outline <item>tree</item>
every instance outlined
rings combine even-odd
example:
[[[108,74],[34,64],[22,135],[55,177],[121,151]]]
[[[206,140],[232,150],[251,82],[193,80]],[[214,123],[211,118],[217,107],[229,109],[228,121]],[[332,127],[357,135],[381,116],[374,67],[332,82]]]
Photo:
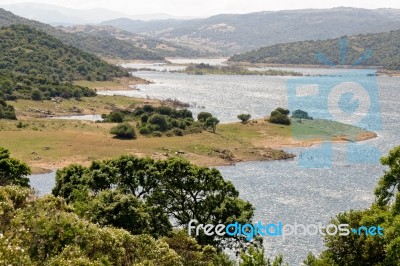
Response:
[[[36,89],[35,88],[32,92],[31,98],[33,99],[31,100],[37,101],[41,101],[43,98],[43,94],[40,90]]]
[[[248,122],[247,121],[251,118],[251,115],[249,114],[241,114],[236,117],[240,120],[242,120],[240,121],[244,124]]]
[[[308,115],[308,113],[302,110],[295,110],[292,115],[292,118],[295,118],[300,119],[300,123],[301,121],[301,119],[305,119],[312,120],[313,118]]]
[[[286,125],[290,125],[291,124],[291,120],[288,116],[289,112],[290,114],[289,110],[281,108],[278,108],[273,111],[272,111],[268,120],[270,123]]]
[[[208,117],[205,122],[204,124],[207,128],[211,128],[213,133],[217,132],[216,131],[216,127],[219,122],[220,122],[217,118],[213,117]]]
[[[134,128],[129,122],[125,122],[125,123],[118,124],[118,125],[112,128],[111,127],[110,133],[114,135],[116,135],[117,138],[126,139],[136,139],[136,133]]]
[[[10,154],[8,150],[0,146],[0,186],[13,185],[17,185],[25,187],[29,187],[29,180],[27,177],[31,172],[30,168],[24,163],[14,158],[10,158]]]
[[[384,206],[388,204],[395,194],[400,191],[400,146],[398,146],[389,151],[388,156],[381,158],[381,164],[389,167],[389,170],[385,172],[384,176],[380,179],[377,187],[375,191],[375,194],[377,198],[377,202],[380,206]]]
[[[207,119],[208,118],[212,117],[212,114],[208,112],[200,112],[197,116],[197,118],[199,121],[204,123]]]
[[[246,223],[250,221],[253,216],[254,208],[249,202],[241,200],[238,192],[230,181],[225,181],[218,170],[194,165],[188,161],[180,158],[172,158],[168,160],[155,160],[148,158],[138,158],[134,156],[122,156],[117,159],[93,162],[89,168],[71,166],[58,171],[56,175],[56,184],[53,195],[65,197],[78,211],[80,215],[85,216],[85,213],[103,224],[108,223],[115,226],[120,226],[128,230],[133,230],[133,223],[124,220],[130,215],[139,217],[144,216],[152,217],[144,225],[152,236],[168,235],[172,230],[171,222],[178,226],[187,226],[190,220],[195,219],[200,223],[225,224],[235,221]],[[212,236],[202,235],[197,237],[199,244],[220,244],[222,240]],[[87,206],[87,202],[96,202],[95,207]],[[137,201],[141,200],[145,206]],[[111,190],[115,192],[104,192]]]

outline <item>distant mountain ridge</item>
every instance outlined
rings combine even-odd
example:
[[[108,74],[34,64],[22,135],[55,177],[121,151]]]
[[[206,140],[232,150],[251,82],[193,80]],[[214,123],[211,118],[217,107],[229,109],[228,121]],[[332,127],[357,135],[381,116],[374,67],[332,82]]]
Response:
[[[345,7],[339,7],[330,9],[314,9],[279,11],[273,12],[269,11],[245,14],[224,14],[202,19],[182,20],[172,19],[168,20],[142,21],[124,18],[101,22],[105,25],[111,25],[133,33],[142,34],[169,41],[176,42],[193,48],[198,47],[219,53],[230,54],[256,49],[265,46],[280,43],[308,40],[319,40],[363,33],[375,33],[400,29],[400,10],[394,9],[377,9],[373,10]]]
[[[339,38],[317,41],[303,41],[291,43],[279,44],[265,47],[245,53],[232,56],[228,61],[235,62],[245,62],[275,64],[294,64],[323,65],[327,63],[319,60],[318,54],[323,54],[332,65],[345,65],[380,66],[392,70],[400,70],[400,30],[395,31],[369,34],[362,34]],[[342,63],[343,57],[341,52],[340,43],[346,47],[345,61]],[[365,61],[360,61],[364,54]]]
[[[98,55],[109,57],[123,58],[129,60],[135,59],[152,60],[164,60],[163,56],[143,48],[140,48],[127,41],[117,39],[111,36],[103,36],[87,34],[76,34],[65,32],[59,29],[57,29],[47,24],[17,16],[10,12],[0,8],[0,27],[9,26],[15,24],[20,24],[29,26],[47,33],[48,34],[61,40],[64,44],[71,45],[84,51]]]
[[[149,14],[133,15],[101,8],[89,9],[77,9],[61,7],[56,5],[47,4],[41,3],[27,2],[25,3],[20,3],[4,5],[0,5],[0,7],[10,11],[15,14],[26,18],[35,20],[55,26],[59,26],[61,25],[65,26],[69,25],[90,24],[100,23],[101,21],[114,19],[124,17],[143,20],[145,21],[157,19],[173,19],[178,17],[166,14],[160,13]]]

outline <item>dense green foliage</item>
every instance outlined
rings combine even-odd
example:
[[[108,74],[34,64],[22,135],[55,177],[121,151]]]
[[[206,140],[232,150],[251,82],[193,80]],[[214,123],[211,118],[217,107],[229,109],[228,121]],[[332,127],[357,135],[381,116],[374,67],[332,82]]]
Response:
[[[385,266],[400,265],[400,194],[399,190],[400,178],[400,173],[399,169],[400,161],[400,146],[391,150],[387,156],[381,159],[382,164],[390,167],[381,179],[375,192],[376,196],[376,201],[370,208],[363,210],[346,212],[338,215],[332,222],[336,224],[349,224],[351,228],[357,228],[361,226],[379,226],[383,228],[383,236],[377,235],[373,236],[364,234],[359,235],[355,234],[351,234],[345,237],[337,235],[332,236],[328,235],[325,238],[325,244],[327,248],[318,258],[310,253],[305,261],[307,266],[315,266],[332,265],[336,266],[347,265],[351,266],[362,265],[376,265]]]
[[[65,98],[75,97],[78,98],[85,96],[94,96],[95,92],[89,88],[73,85],[71,82],[75,80],[85,79],[90,80],[109,80],[115,77],[128,76],[127,72],[116,66],[111,65],[90,54],[81,51],[76,48],[65,45],[60,41],[42,32],[26,26],[18,25],[14,25],[7,28],[0,28],[0,92],[8,99],[24,98],[38,100],[57,96]]]
[[[111,127],[110,133],[114,135],[116,135],[117,138],[126,139],[135,139],[136,137],[136,133],[134,127],[128,122],[124,122],[112,128]]]
[[[273,45],[248,52],[232,56],[229,61],[242,61],[254,63],[291,64],[326,65],[350,65],[373,66],[382,66],[387,69],[400,70],[400,52],[398,44],[400,40],[400,30],[395,31],[380,33],[355,35],[348,38],[348,45],[344,59],[339,44],[341,40],[340,38],[326,40],[312,41],[305,41]],[[328,61],[325,61],[320,54],[324,54]],[[365,60],[359,60],[365,56]]]
[[[53,190],[53,194],[64,198],[76,208],[81,215],[100,224],[117,226],[135,233],[139,231],[150,234],[156,237],[170,234],[174,226],[187,226],[190,220],[195,219],[200,223],[221,224],[236,221],[243,222],[250,221],[253,215],[253,208],[250,203],[238,198],[239,194],[230,181],[225,181],[218,170],[195,166],[183,159],[174,158],[164,161],[156,161],[149,158],[139,158],[131,156],[123,156],[117,159],[93,162],[89,168],[73,165],[57,171],[56,178],[56,185]],[[222,245],[221,239],[214,236],[199,235],[197,239],[200,244]],[[137,217],[137,219],[127,220],[128,216]],[[234,238],[233,242],[242,240]]]
[[[89,168],[77,165],[71,165],[57,172],[57,184],[54,190],[67,198],[55,197],[51,195],[38,198],[31,189],[18,186],[9,186],[13,182],[0,183],[0,265],[49,266],[89,265],[98,266],[112,265],[121,266],[141,265],[234,266],[233,262],[216,246],[207,245],[205,236],[199,237],[204,244],[200,244],[183,230],[172,230],[172,221],[178,221],[178,225],[183,225],[189,219],[195,218],[201,221],[229,221],[236,219],[242,222],[251,221],[253,210],[251,204],[238,198],[238,193],[230,182],[224,181],[217,170],[194,166],[188,162],[180,160],[156,161],[146,158],[141,159],[129,156],[124,156],[114,160],[93,162]],[[10,160],[7,149],[0,148],[0,176],[5,172],[12,177],[6,180],[18,180],[13,184],[22,184],[20,167],[14,164],[11,172],[3,160]],[[207,240],[213,244],[218,243],[211,239]],[[25,165],[24,169],[30,171]]]
[[[200,64],[188,66],[185,70],[179,71],[175,71],[195,75],[213,74],[226,75],[260,75],[281,76],[302,76],[302,74],[297,72],[280,70],[275,70],[271,69],[263,71],[251,70],[243,67],[235,66],[213,66],[209,64],[200,63]]]
[[[288,116],[290,112],[289,110],[281,108],[277,108],[276,110],[272,111],[268,120],[270,123],[286,125],[290,125],[291,123],[291,121],[289,117]]]
[[[15,110],[13,106],[6,103],[5,99],[2,98],[0,94],[0,119],[9,119],[14,120],[18,119],[16,117]],[[5,98],[5,96],[3,93],[3,97]],[[1,90],[0,93],[1,95]]]
[[[169,136],[183,136],[184,134],[197,133],[201,132],[204,127],[201,123],[194,121],[192,112],[186,109],[177,109],[166,106],[155,107],[151,105],[145,105],[142,107],[138,107],[132,111],[125,110],[112,112],[106,116],[106,114],[102,115],[104,122],[136,121],[140,134],[145,135],[161,136],[164,133]]]
[[[220,121],[215,117],[209,117],[205,120],[204,125],[206,128],[210,128],[214,134],[216,132],[216,128]]]
[[[8,150],[4,148],[0,147],[0,186],[11,185],[17,185],[27,187],[29,187],[29,179],[26,177],[31,173],[29,167],[25,164],[14,158],[11,158]]]

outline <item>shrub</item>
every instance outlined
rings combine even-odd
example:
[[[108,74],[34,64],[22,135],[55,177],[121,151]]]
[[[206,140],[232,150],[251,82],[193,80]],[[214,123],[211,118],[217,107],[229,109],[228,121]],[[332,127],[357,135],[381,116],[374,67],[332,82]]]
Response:
[[[40,90],[36,89],[35,88],[32,92],[31,97],[32,100],[37,101],[41,101],[43,98],[43,94]]]
[[[212,117],[212,114],[208,112],[200,112],[197,117],[198,120],[202,122],[205,122],[207,119],[208,118]]]
[[[308,113],[302,110],[295,110],[292,115],[293,118],[306,119],[312,120],[313,118],[308,115]]]
[[[285,109],[280,107],[275,110],[277,111],[284,115],[289,115],[290,111],[287,109]]]
[[[142,114],[140,118],[141,122],[146,123],[148,120],[149,116],[146,114]]]
[[[121,112],[112,112],[107,116],[107,120],[108,122],[119,123],[123,122],[124,116]]]
[[[143,126],[139,129],[139,133],[143,135],[147,135],[151,133],[151,129],[146,126]]]
[[[251,115],[249,114],[241,114],[236,117],[240,120],[241,120],[241,121],[244,125],[251,117]]]
[[[162,137],[162,132],[158,131],[154,131],[152,134],[153,137]]]
[[[172,131],[172,133],[176,136],[183,136],[184,135],[184,131],[183,130],[178,128],[174,128]]]
[[[291,122],[290,118],[286,115],[279,113],[272,116],[271,115],[268,121],[270,122],[270,123],[286,125],[290,125],[291,123]]]
[[[110,133],[114,135],[116,135],[117,138],[130,139],[135,139],[136,137],[135,129],[134,128],[130,123],[126,122],[124,123],[118,124],[118,125],[112,128],[111,127]]]
[[[158,126],[160,131],[166,131],[168,128],[167,120],[166,120],[165,116],[158,114],[154,114],[148,118],[148,123]]]

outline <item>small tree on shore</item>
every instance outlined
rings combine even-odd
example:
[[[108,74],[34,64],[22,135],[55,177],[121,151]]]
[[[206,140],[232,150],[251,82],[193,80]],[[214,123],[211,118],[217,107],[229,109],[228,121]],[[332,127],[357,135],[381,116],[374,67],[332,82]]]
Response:
[[[241,114],[236,117],[240,120],[241,120],[242,124],[244,124],[248,122],[248,121],[251,117],[251,115],[249,114]]]
[[[211,117],[207,118],[204,125],[206,126],[204,127],[211,128],[213,133],[217,132],[216,131],[216,127],[218,123],[219,124],[220,121],[216,118],[214,117]]]

